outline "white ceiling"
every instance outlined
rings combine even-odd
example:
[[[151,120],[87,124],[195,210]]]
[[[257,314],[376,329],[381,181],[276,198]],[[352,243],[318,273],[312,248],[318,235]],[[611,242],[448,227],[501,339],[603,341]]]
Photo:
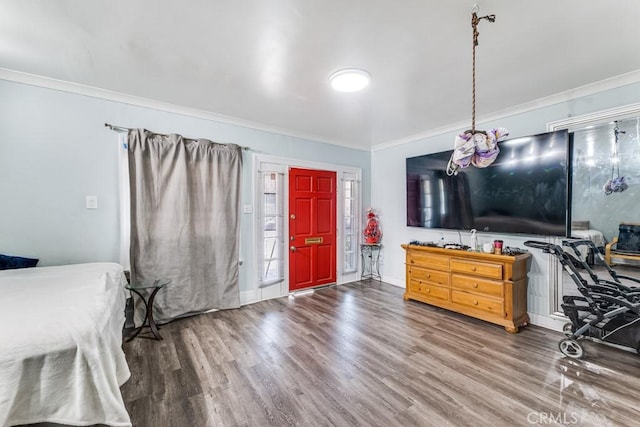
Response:
[[[474,2],[458,0],[237,0],[233,1],[211,0],[92,0],[1,0],[0,5],[0,67],[216,113],[289,133],[365,149],[471,119],[471,36],[470,15]],[[483,22],[479,26],[477,112],[481,116],[640,69],[640,0],[543,0],[531,1],[485,0],[480,3],[480,15],[496,14],[496,23]],[[359,67],[369,71],[374,81],[365,91],[357,93],[332,92],[327,79],[332,72],[345,67]]]

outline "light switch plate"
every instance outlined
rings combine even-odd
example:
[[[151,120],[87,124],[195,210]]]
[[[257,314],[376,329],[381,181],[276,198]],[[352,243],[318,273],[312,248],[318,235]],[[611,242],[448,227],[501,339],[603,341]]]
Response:
[[[97,209],[98,207],[98,200],[97,196],[86,196],[85,205],[86,209]]]

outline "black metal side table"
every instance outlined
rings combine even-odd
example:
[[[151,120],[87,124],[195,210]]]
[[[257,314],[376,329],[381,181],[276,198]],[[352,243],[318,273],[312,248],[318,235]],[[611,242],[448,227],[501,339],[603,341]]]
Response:
[[[172,280],[164,279],[155,279],[151,280],[145,280],[125,285],[125,288],[138,295],[144,304],[145,308],[145,314],[143,323],[125,340],[128,342],[135,338],[141,331],[144,327],[149,327],[153,335],[158,341],[163,339],[159,333],[159,329],[154,320],[153,315],[153,305],[155,297],[159,290],[170,284]],[[143,294],[143,293],[147,293],[151,292],[147,300]]]
[[[381,276],[379,270],[379,261],[381,248],[382,244],[361,244],[360,246],[362,262],[362,267],[361,280],[368,279],[377,279],[381,281]]]

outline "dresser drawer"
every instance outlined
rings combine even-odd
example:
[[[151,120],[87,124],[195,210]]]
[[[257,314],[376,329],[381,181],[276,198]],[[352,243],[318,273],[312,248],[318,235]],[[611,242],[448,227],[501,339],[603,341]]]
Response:
[[[415,280],[411,280],[410,285],[410,291],[419,293],[427,297],[447,301],[449,300],[450,290],[449,288],[439,286],[429,283],[427,283]]]
[[[454,303],[470,307],[498,315],[503,316],[503,300],[501,299],[477,295],[461,291],[452,290],[451,297],[451,301]]]
[[[494,279],[502,279],[503,269],[502,264],[493,263],[489,262],[473,261],[452,258],[450,262],[451,266],[451,271],[471,274]]]
[[[451,282],[452,287],[480,294],[501,298],[504,296],[504,287],[503,282],[479,278],[477,277],[458,274],[452,274]]]
[[[449,285],[449,273],[412,266],[409,269],[410,277],[414,280],[431,282],[435,284],[444,285]]]
[[[444,255],[432,254],[415,250],[410,252],[408,263],[412,266],[413,265],[420,265],[418,266],[445,271],[449,271],[449,257]]]

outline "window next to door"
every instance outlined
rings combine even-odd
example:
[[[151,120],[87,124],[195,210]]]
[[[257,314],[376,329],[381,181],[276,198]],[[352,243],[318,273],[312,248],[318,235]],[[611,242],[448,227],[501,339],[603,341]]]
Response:
[[[260,286],[262,287],[274,284],[284,280],[284,196],[284,177],[282,173],[263,169],[260,173],[260,180],[259,233],[261,243],[259,256],[261,269]]]
[[[356,272],[358,267],[357,258],[358,239],[359,234],[357,181],[355,174],[348,173],[344,173],[342,181],[343,191],[343,240],[344,254],[343,273],[349,273]]]

